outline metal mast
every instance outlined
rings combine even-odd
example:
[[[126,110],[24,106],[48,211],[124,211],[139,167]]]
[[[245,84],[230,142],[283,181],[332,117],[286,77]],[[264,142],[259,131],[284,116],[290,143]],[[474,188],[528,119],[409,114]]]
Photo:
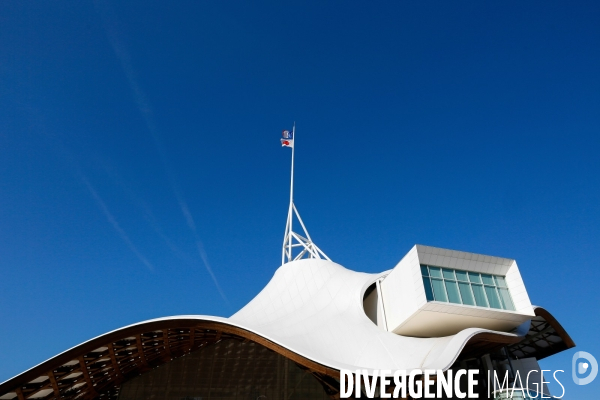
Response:
[[[288,147],[292,147],[291,164],[290,200],[282,250],[282,265],[288,262],[298,260],[304,258],[314,258],[331,260],[325,254],[312,240],[305,226],[293,201],[294,173],[294,154],[296,143],[295,122],[292,131],[292,144]],[[302,228],[304,235],[301,235],[293,231],[293,224],[294,214]],[[298,249],[297,254],[294,256],[294,249]]]

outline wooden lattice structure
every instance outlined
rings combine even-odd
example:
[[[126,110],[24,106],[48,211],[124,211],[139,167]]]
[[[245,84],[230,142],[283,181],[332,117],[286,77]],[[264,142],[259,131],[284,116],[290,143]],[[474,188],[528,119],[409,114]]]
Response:
[[[256,343],[289,359],[317,379],[331,398],[339,398],[339,371],[301,356],[253,332],[223,322],[182,317],[149,321],[120,329],[95,338],[64,352],[9,380],[0,384],[0,400],[61,399],[117,399],[122,383],[182,356],[227,339]],[[506,346],[513,357],[530,357],[543,358],[574,346],[574,342],[556,320],[543,308],[535,308],[536,315],[525,338],[491,333],[479,333],[472,337],[464,347],[459,358],[475,357]]]
[[[91,340],[67,351],[5,382],[0,385],[0,399],[28,400],[33,399],[116,399],[122,383],[174,359],[226,339],[233,339],[241,341],[253,341],[289,358],[317,378],[324,386],[325,391],[334,395],[338,389],[335,377],[339,376],[339,372],[302,357],[254,333],[219,322],[183,318],[150,322],[140,324],[115,331]]]
[[[538,360],[542,359],[567,349],[575,347],[575,343],[556,319],[548,312],[544,309],[539,307],[535,309],[536,318],[532,319],[529,331],[524,339],[518,343],[513,345],[508,348],[511,356],[519,358],[535,357]]]

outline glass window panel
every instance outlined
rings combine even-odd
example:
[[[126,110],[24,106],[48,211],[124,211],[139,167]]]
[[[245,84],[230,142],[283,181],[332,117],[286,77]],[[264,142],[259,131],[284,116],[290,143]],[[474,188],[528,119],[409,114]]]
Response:
[[[502,305],[501,305],[499,296],[496,288],[494,287],[488,286],[484,286],[485,290],[489,303],[490,308],[502,309]]]
[[[509,292],[508,289],[502,288],[499,289],[501,299],[503,303],[504,307],[504,309],[508,310],[515,311],[515,308],[513,303]]]
[[[430,265],[429,270],[430,276],[440,278],[442,277],[441,270],[439,267],[431,267]]]
[[[475,299],[476,305],[479,306],[484,307],[488,307],[488,305],[485,294],[483,288],[483,286],[478,284],[471,284],[472,288]],[[470,272],[469,275],[471,275]]]
[[[437,301],[448,302],[443,282],[441,279],[432,279],[432,283],[435,299]]]
[[[452,303],[461,304],[461,298],[459,293],[458,284],[454,281],[445,281],[445,284],[448,297],[450,302]]]
[[[467,273],[466,271],[462,271],[456,270],[455,272],[457,280],[462,281],[468,282]]]
[[[481,274],[483,281],[484,284],[494,286],[495,284],[494,280],[492,275],[485,274]]]
[[[475,303],[471,289],[470,285],[467,283],[459,282],[458,284],[463,304],[470,305],[475,305]]]
[[[428,277],[423,277],[423,282],[425,290],[427,301],[433,301],[434,299],[433,293],[430,280]]]
[[[501,276],[456,270],[445,268],[422,265],[420,267],[423,278],[423,282],[427,301],[434,301],[449,302],[457,304],[474,305],[482,307],[489,307],[499,309],[515,310],[510,293],[507,288],[506,279]]]
[[[468,272],[469,280],[472,282],[477,283],[481,283],[481,278],[479,274],[479,273],[472,272]]]
[[[444,268],[443,267],[442,271],[444,279],[455,280],[454,271],[450,269]]]
[[[497,286],[502,287],[507,287],[507,285],[504,277],[499,276],[495,276],[495,278]]]

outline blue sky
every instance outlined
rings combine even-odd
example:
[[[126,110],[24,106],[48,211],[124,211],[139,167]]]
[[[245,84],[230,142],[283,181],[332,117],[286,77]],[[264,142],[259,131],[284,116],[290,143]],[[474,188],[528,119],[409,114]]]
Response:
[[[70,2],[0,2],[0,365],[0,382],[78,343],[115,328],[149,318],[181,314],[230,315],[251,299],[268,281],[280,263],[280,251],[288,203],[290,150],[279,147],[280,131],[297,124],[295,201],[313,239],[333,260],[353,270],[374,272],[392,268],[415,243],[517,259],[533,303],[544,306],[565,326],[581,350],[600,356],[597,340],[600,269],[600,158],[600,6],[595,2],[328,2]],[[543,368],[563,370],[568,399],[598,391],[600,381],[578,388],[570,379],[572,349],[542,362]]]

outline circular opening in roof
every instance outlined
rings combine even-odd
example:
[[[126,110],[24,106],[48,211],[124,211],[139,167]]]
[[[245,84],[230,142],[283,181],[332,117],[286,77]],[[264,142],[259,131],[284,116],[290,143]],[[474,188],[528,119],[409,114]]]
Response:
[[[363,297],[363,309],[368,318],[375,324],[379,326],[377,319],[381,320],[381,316],[378,318],[379,310],[379,298],[377,289],[375,281],[365,291]]]

